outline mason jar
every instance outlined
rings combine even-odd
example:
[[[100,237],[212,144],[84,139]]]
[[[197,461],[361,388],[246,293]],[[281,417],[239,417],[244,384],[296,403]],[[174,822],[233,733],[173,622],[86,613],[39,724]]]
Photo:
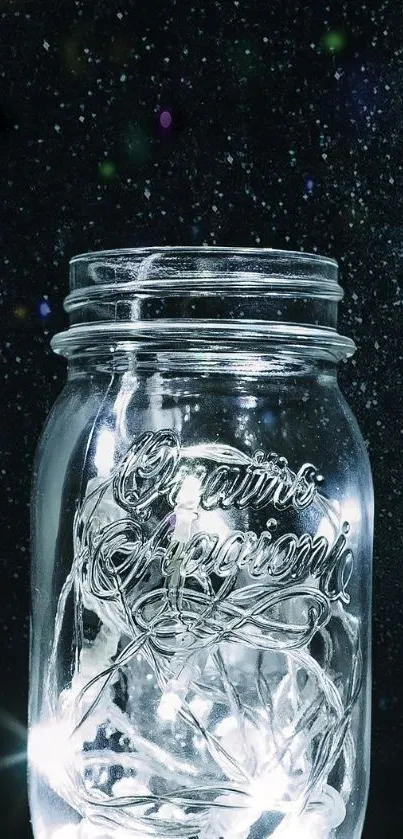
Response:
[[[84,254],[72,259],[66,308],[71,322],[67,331],[53,337],[52,348],[68,358],[68,380],[50,415],[38,449],[33,490],[32,622],[29,730],[30,803],[35,839],[148,839],[358,839],[362,829],[368,786],[370,733],[370,630],[373,499],[370,470],[364,440],[337,384],[337,364],[354,353],[354,341],[337,333],[337,305],[342,296],[336,263],[327,257],[286,251],[205,247],[155,247]]]

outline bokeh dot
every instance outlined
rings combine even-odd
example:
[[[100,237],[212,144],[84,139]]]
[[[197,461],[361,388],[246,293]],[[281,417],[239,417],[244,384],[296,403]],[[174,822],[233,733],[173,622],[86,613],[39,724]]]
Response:
[[[160,124],[163,129],[168,129],[171,127],[172,123],[172,117],[171,113],[167,110],[163,110],[160,114],[159,119]]]
[[[99,164],[99,173],[101,177],[107,180],[112,179],[116,174],[116,167],[113,161],[106,160]]]
[[[327,52],[333,53],[337,53],[342,51],[346,44],[346,38],[345,34],[341,31],[337,30],[332,30],[325,33],[322,40],[324,48]]]
[[[38,308],[39,313],[40,317],[45,318],[47,318],[51,313],[51,308],[49,302],[45,299],[41,301],[40,302]]]
[[[18,320],[24,320],[28,315],[28,309],[26,305],[22,304],[18,304],[14,309],[14,317]]]

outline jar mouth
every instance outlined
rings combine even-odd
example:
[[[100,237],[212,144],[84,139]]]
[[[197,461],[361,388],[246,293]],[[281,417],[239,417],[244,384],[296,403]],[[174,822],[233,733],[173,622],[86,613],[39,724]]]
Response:
[[[219,295],[235,289],[246,294],[259,290],[262,294],[302,295],[337,300],[342,299],[343,291],[338,282],[338,266],[336,261],[328,257],[310,253],[266,248],[239,248],[207,246],[157,246],[142,248],[108,250],[84,253],[73,257],[70,262],[70,293],[66,300],[66,311],[70,310],[76,299],[85,294],[96,295],[98,290],[122,285],[136,293],[159,293],[163,287],[164,294],[186,293],[209,294]]]
[[[109,343],[111,347],[130,342],[153,351],[172,348],[175,352],[206,351],[208,347],[217,352],[249,351],[258,353],[290,350],[318,357],[338,359],[352,354],[356,348],[353,342],[337,333],[337,305],[344,293],[338,282],[338,266],[336,261],[328,257],[310,253],[266,248],[240,248],[209,246],[156,246],[152,247],[90,252],[75,256],[70,260],[70,291],[64,303],[70,319],[70,329],[53,337],[52,346],[56,352],[71,355],[81,348]]]

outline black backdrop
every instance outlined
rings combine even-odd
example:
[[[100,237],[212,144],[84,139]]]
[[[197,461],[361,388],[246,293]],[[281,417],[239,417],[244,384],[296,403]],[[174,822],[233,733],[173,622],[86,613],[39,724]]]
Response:
[[[65,364],[50,353],[49,336],[63,325],[62,300],[67,288],[68,258],[84,249],[155,244],[209,244],[282,247],[322,252],[338,258],[346,294],[340,313],[340,330],[357,340],[358,354],[339,371],[343,389],[357,416],[369,448],[374,473],[376,499],[373,733],[372,787],[364,839],[377,836],[381,827],[389,839],[401,837],[403,798],[400,789],[402,746],[402,505],[401,486],[403,426],[402,357],[403,61],[403,11],[400,0],[377,2],[286,2],[278,0],[122,2],[0,0],[0,61],[1,249],[0,253],[2,410],[0,415],[1,551],[0,625],[1,637],[0,742],[1,838],[30,837],[25,787],[24,736],[26,718],[29,611],[29,487],[33,452],[47,411],[64,383]],[[161,127],[162,111],[169,111],[170,128]]]

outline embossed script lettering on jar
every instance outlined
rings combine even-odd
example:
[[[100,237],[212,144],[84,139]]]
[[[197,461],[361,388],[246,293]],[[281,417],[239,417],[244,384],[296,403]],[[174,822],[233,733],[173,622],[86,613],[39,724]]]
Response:
[[[231,529],[221,515],[220,528],[226,534],[203,530],[203,523],[214,509],[272,508],[280,513],[290,508],[298,513],[315,503],[325,507],[327,500],[317,490],[323,479],[311,463],[304,464],[294,473],[284,457],[259,451],[250,456],[229,445],[210,444],[181,447],[178,435],[170,430],[143,433],[131,446],[108,480],[91,489],[76,519],[76,533],[86,562],[82,566],[83,582],[98,599],[107,600],[137,588],[156,564],[166,581],[166,587],[140,596],[131,606],[136,621],[145,631],[151,619],[149,632],[160,651],[175,650],[178,634],[194,620],[192,635],[182,642],[190,651],[234,635],[234,619],[239,615],[237,631],[248,632],[248,640],[263,648],[270,647],[275,639],[293,647],[306,644],[329,617],[330,601],[349,602],[348,585],[353,569],[353,552],[347,545],[348,521],[331,543],[325,536],[289,533],[277,535],[280,520],[271,517],[261,533]],[[107,497],[113,521],[99,527],[99,507]],[[240,584],[240,571],[246,571],[250,578],[266,582],[257,591],[256,584],[239,586],[228,598],[226,594]],[[191,577],[201,584],[203,593],[185,587]],[[291,600],[295,606],[300,622],[298,626],[292,623]],[[211,582],[212,574],[216,580],[215,588]]]

